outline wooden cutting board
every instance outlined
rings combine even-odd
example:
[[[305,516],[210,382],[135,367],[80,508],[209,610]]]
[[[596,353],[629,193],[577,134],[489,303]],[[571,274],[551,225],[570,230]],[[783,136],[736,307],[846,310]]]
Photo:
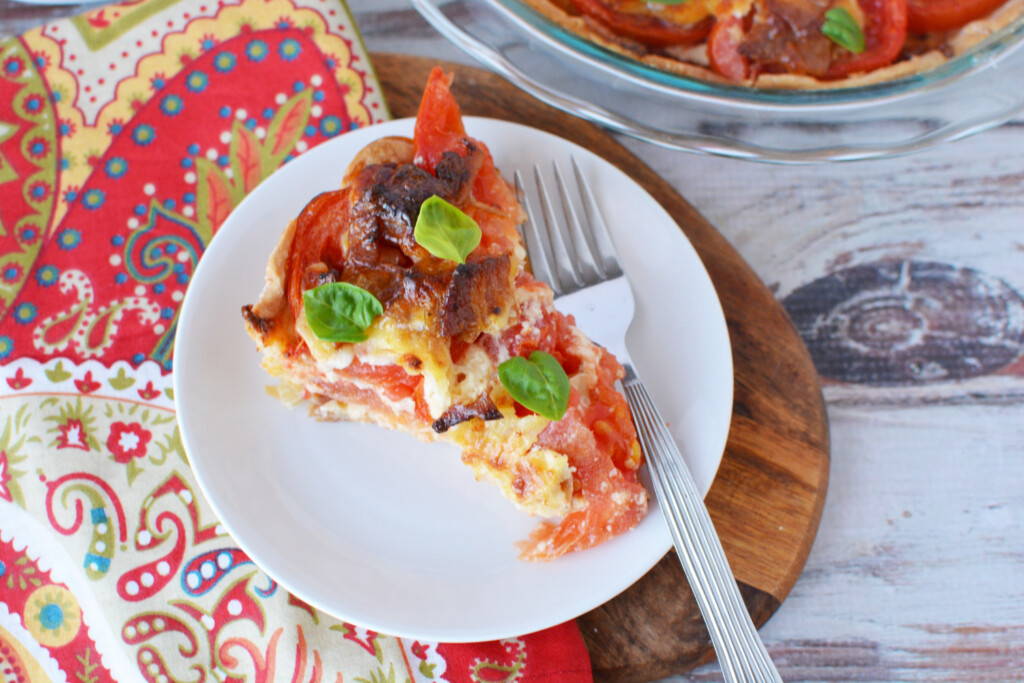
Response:
[[[819,381],[809,355],[779,303],[729,243],[668,184],[600,129],[542,103],[494,75],[476,68],[444,63],[445,70],[456,73],[452,89],[465,114],[515,121],[559,135],[598,154],[637,180],[674,218],[702,258],[720,297],[728,325],[733,353],[735,384],[732,422],[726,451],[706,502],[754,622],[760,626],[780,607],[802,570],[814,539],[825,499],[829,468],[829,431]],[[674,552],[670,552],[646,576],[613,600],[576,620],[591,655],[595,681],[643,682],[679,673],[713,658],[713,650],[697,606]],[[372,58],[392,113],[396,118],[414,116],[433,60],[381,53]]]

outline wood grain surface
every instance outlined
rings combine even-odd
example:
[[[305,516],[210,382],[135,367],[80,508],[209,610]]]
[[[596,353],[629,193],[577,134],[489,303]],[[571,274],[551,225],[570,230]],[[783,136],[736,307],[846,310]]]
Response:
[[[735,386],[733,419],[725,455],[706,502],[755,623],[761,625],[779,607],[800,574],[815,536],[825,498],[829,468],[829,435],[824,404],[812,361],[780,305],[728,242],[665,181],[599,129],[539,103],[492,74],[470,67],[447,63],[445,68],[455,73],[453,91],[465,114],[518,121],[562,136],[592,150],[631,175],[672,215],[698,251],[716,287],[728,323],[734,358]],[[598,681],[647,681],[681,672],[709,659],[714,651],[678,560],[671,552],[642,580],[610,602],[578,619]],[[394,117],[414,116],[428,71],[437,60],[379,53],[372,57]]]

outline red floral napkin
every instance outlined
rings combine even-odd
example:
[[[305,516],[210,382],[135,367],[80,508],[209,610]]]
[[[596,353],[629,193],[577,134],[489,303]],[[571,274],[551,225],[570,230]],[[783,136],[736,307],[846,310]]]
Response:
[[[351,18],[341,0],[147,0],[107,6],[0,42],[0,670],[20,681],[331,681],[590,681],[589,660],[575,624],[490,644],[450,645],[403,640],[335,620],[292,597],[255,566],[218,524],[198,489],[180,442],[170,378],[178,309],[199,258],[232,208],[276,168],[327,139],[387,118],[386,107]]]

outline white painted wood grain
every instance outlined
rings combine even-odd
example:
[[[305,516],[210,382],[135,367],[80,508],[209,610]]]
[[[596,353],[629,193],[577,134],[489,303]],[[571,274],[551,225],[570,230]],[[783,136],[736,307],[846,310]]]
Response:
[[[804,572],[788,599],[761,632],[786,681],[1020,681],[1024,670],[1024,543],[1024,457],[1024,422],[1020,405],[1008,406],[944,406],[883,411],[858,409],[831,409],[833,448],[830,490],[817,539]],[[717,680],[717,668],[710,665],[689,676],[666,679],[673,682]]]
[[[774,166],[674,153],[627,140],[627,146],[670,182],[727,237],[766,282],[782,297],[803,282],[809,273],[822,274],[838,259],[849,254],[850,264],[889,257],[915,257],[975,267],[1024,289],[1024,268],[1019,267],[1024,253],[1024,122],[1024,117],[997,129],[910,156],[884,160],[810,166]]]
[[[828,392],[832,442],[832,466],[829,491],[818,537],[804,572],[788,599],[761,632],[786,681],[1020,681],[1024,679],[1024,414],[1019,378],[943,383],[942,392],[959,398],[960,405],[844,406],[848,393]],[[904,158],[814,167],[776,167],[671,153],[627,140],[627,146],[665,177],[730,240],[779,297],[837,267],[892,258],[911,258],[949,263],[980,270],[1024,292],[1024,125],[1019,121],[961,141]],[[716,664],[665,682],[721,680]],[[891,390],[859,389],[862,398]]]

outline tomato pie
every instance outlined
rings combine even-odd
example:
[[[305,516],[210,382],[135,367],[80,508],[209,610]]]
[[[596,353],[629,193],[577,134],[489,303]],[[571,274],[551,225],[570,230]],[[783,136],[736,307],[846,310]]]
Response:
[[[527,513],[546,518],[520,546],[523,559],[544,560],[593,546],[634,527],[646,513],[647,493],[637,478],[642,456],[628,406],[614,385],[624,371],[612,355],[586,338],[553,304],[552,290],[531,276],[517,226],[525,219],[512,188],[497,170],[485,144],[468,136],[449,88],[451,78],[434,68],[421,103],[412,138],[386,137],[369,144],[349,164],[339,189],[315,196],[285,230],[268,261],[264,288],[255,304],[243,307],[244,324],[261,351],[263,367],[278,381],[271,391],[288,404],[307,402],[314,417],[324,420],[359,420],[460,446],[464,462]]]
[[[523,0],[555,23],[609,49],[634,58],[656,68],[699,79],[763,88],[814,89],[870,85],[927,71],[964,52],[1024,14],[1023,0]]]

